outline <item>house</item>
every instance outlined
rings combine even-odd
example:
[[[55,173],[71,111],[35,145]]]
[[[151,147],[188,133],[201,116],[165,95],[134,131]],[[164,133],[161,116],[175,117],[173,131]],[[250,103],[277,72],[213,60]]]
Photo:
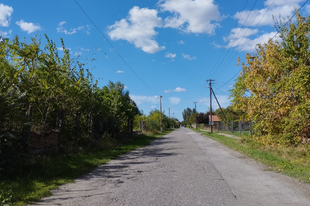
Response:
[[[212,117],[213,125],[217,125],[221,120],[220,120],[219,116],[215,115],[212,115]],[[211,118],[209,114],[209,124],[211,122]]]

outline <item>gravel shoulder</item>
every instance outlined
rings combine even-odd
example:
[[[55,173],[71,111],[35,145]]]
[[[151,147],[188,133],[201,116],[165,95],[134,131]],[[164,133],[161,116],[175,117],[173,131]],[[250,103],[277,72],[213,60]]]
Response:
[[[229,149],[218,143],[186,128],[181,128],[169,134],[152,142],[149,146],[130,152],[99,167],[89,174],[75,180],[75,183],[66,184],[54,191],[51,197],[44,198],[35,205],[131,205],[230,205],[310,205],[310,187],[300,183],[293,179],[271,171],[265,166],[245,157],[239,153]]]

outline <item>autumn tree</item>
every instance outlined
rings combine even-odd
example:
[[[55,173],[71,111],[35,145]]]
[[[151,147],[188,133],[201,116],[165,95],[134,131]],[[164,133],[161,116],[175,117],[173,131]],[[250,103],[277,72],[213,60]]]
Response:
[[[256,54],[246,54],[246,63],[242,63],[242,72],[237,79],[231,94],[234,107],[238,110],[245,112],[245,116],[248,120],[252,120],[260,138],[256,139],[266,144],[289,144],[296,143],[305,138],[310,137],[310,70],[310,52],[309,44],[310,18],[303,18],[297,11],[297,24],[291,23],[288,28],[280,24],[277,27],[282,39],[281,43],[272,39],[267,43],[256,47]]]

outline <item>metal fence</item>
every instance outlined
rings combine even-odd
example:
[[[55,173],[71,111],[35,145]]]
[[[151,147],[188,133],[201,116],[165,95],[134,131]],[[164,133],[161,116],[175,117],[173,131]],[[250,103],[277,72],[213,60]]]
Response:
[[[243,121],[233,122],[235,121],[231,121],[229,122],[214,122],[212,126],[213,131],[216,132],[229,132],[239,135],[237,134],[241,135],[245,133],[247,133],[251,134],[252,132],[251,127],[251,123],[249,122]],[[207,124],[193,124],[192,127],[198,129],[203,129],[209,131],[211,131],[211,125]]]

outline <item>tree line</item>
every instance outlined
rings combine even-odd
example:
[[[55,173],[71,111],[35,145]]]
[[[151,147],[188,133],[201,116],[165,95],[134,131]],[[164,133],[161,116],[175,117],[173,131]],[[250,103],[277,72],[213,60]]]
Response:
[[[61,142],[62,145],[75,145],[83,138],[90,138],[89,133],[93,134],[92,138],[102,138],[102,135],[106,133],[113,137],[128,131],[128,120],[133,120],[136,114],[140,114],[138,107],[130,97],[123,84],[119,82],[109,82],[108,85],[100,88],[89,70],[84,68],[85,64],[71,57],[68,48],[67,50],[62,39],[61,40],[63,55],[59,54],[55,43],[45,35],[46,43],[42,49],[41,44],[41,39],[33,36],[30,43],[23,41],[17,36],[12,40],[1,38],[0,45],[0,164],[0,168],[10,160],[14,161],[20,157],[29,143],[27,138],[25,138],[25,128],[29,128],[30,131],[39,134],[51,132],[57,128],[57,119],[59,119],[59,112],[62,112],[64,118]]]

